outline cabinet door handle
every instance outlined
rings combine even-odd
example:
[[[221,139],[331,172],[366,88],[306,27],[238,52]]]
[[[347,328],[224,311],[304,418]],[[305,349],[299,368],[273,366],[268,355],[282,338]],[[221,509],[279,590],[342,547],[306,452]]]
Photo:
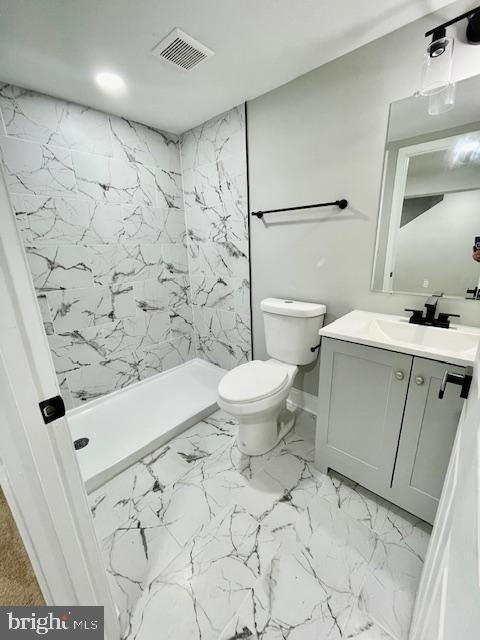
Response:
[[[467,400],[473,376],[473,368],[469,366],[465,368],[465,374],[452,373],[446,370],[439,391],[439,398],[443,399],[447,383],[452,383],[461,386],[460,397]]]
[[[419,375],[415,377],[415,383],[420,386],[424,384],[425,380],[423,376]]]
[[[395,372],[395,378],[400,381],[402,381],[404,378],[405,377],[403,371],[398,370],[398,371]]]

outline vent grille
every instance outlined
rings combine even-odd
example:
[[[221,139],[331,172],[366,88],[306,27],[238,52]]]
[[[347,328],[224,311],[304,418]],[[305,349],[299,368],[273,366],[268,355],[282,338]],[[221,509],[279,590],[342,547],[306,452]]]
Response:
[[[196,66],[208,57],[212,56],[214,52],[209,49],[179,29],[175,29],[153,49],[152,53],[177,68],[187,71]]]

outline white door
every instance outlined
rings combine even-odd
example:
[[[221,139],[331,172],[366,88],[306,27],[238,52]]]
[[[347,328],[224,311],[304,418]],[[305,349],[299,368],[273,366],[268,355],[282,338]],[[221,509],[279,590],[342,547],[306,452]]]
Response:
[[[61,417],[46,425],[40,411],[39,402],[59,394],[58,384],[25,256],[7,196],[4,181],[0,172],[0,482],[30,558],[47,605],[104,605],[106,640],[117,640],[120,635],[117,616],[95,534],[92,519],[66,419]]]
[[[472,385],[462,413],[437,514],[420,584],[409,640],[474,640],[480,637],[480,419],[480,382],[479,377],[480,351],[477,355]]]

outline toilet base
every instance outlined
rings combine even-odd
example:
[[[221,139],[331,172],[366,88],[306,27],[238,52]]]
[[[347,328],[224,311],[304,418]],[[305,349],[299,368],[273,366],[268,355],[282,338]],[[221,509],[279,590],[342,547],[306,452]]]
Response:
[[[278,414],[278,409],[274,412],[270,411],[250,416],[243,416],[239,417],[239,428],[237,438],[237,445],[239,449],[243,454],[251,456],[261,455],[269,451],[275,447],[281,439],[285,437],[295,424],[295,415],[286,408],[285,402],[282,409]]]

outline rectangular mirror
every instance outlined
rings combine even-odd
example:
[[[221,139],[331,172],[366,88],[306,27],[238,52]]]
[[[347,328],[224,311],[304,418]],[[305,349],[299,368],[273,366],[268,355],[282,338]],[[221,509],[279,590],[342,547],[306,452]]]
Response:
[[[471,298],[475,289],[479,286],[480,264],[472,256],[474,244],[480,241],[480,75],[457,83],[455,106],[450,110],[438,115],[429,115],[429,98],[415,96],[391,104],[385,152],[384,170],[372,288],[376,290],[427,295],[437,290],[450,297]]]

